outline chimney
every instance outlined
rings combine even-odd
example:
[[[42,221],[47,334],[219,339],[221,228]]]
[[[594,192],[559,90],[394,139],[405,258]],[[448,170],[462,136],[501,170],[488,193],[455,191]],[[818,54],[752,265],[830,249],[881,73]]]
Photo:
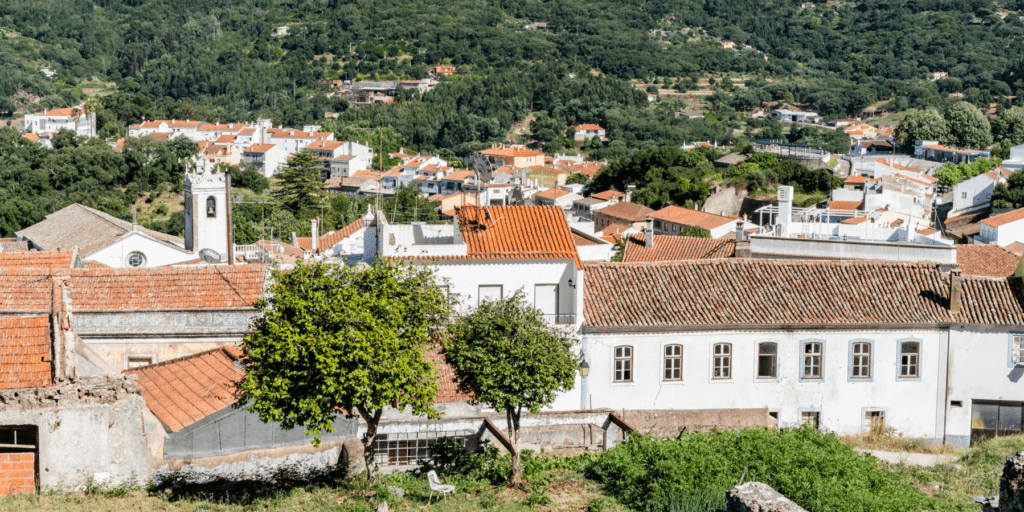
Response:
[[[745,236],[744,227],[743,229],[744,224],[743,221],[736,221],[736,226],[735,241],[739,242],[744,240]]]
[[[318,248],[318,219],[314,217],[311,221],[311,246],[313,253],[317,252]]]
[[[785,237],[789,237],[789,232],[792,214],[793,186],[780,186],[777,191],[778,205],[778,209],[777,222],[780,227],[780,231],[779,236]]]
[[[960,268],[951,269],[949,302],[949,309],[951,313],[960,313],[960,300],[962,285],[962,272]]]
[[[636,187],[635,185],[628,185],[625,194],[625,202],[631,202],[631,195],[633,191]]]
[[[651,216],[647,216],[646,220],[645,233],[645,241],[644,246],[648,248],[653,248],[654,244],[654,236],[653,219]]]
[[[298,245],[297,236],[296,232],[293,231],[291,234],[291,243],[292,245],[297,247]]]

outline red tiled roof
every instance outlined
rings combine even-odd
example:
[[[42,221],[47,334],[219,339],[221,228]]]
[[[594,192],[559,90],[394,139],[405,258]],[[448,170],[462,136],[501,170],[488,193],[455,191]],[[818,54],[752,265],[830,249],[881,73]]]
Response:
[[[262,294],[267,270],[265,265],[220,265],[216,266],[190,266],[141,269],[75,269],[70,271],[69,289],[73,308],[77,311],[189,309],[218,309],[251,308]]]
[[[250,153],[265,153],[269,151],[276,146],[272,144],[253,144],[244,151]]]
[[[25,268],[14,271],[0,273],[0,311],[7,312],[31,312],[50,311],[52,302],[52,286],[49,276],[51,271]]]
[[[626,238],[625,250],[623,256],[623,262],[640,262],[673,261],[730,258],[735,255],[735,241],[731,240],[663,235],[654,235],[654,247],[645,247],[645,234],[635,234]]]
[[[629,223],[645,221],[646,217],[653,214],[654,210],[643,205],[627,202],[621,202],[596,211],[595,214],[598,214],[625,221]]]
[[[496,206],[482,207],[469,205],[455,208],[460,234],[467,246],[467,255],[474,259],[572,259],[579,269],[582,265],[577,253],[565,215],[561,208],[554,206]]]
[[[343,141],[333,141],[319,140],[312,143],[304,149],[309,150],[332,151],[344,145],[346,143]]]
[[[522,157],[543,156],[544,153],[519,147],[495,147],[479,151],[481,154],[489,156],[514,157]]]
[[[1017,255],[1019,257],[1024,255],[1024,243],[1018,242],[1014,242],[1003,248],[1005,249],[1013,254]]]
[[[613,199],[625,197],[625,193],[614,190],[608,190],[591,195],[591,197],[602,200],[609,201],[613,200]]]
[[[72,249],[63,249],[65,250],[41,251],[0,252],[0,271],[35,269],[43,271],[52,271],[58,269],[69,269],[73,267],[76,259],[76,251]]]
[[[856,210],[861,209],[862,201],[830,201],[829,206],[830,209],[841,210]]]
[[[560,197],[570,194],[571,192],[567,190],[559,188],[550,188],[536,194],[535,197],[540,198],[551,200],[554,200]]]
[[[1013,211],[991,217],[982,221],[981,224],[993,227],[999,227],[1003,225],[1023,219],[1024,219],[1024,207]]]
[[[460,171],[455,171],[448,175],[443,178],[443,180],[448,181],[463,181],[468,178],[475,176],[475,174],[473,171],[463,170],[458,170]]]
[[[30,133],[24,133],[23,136],[27,140],[35,142],[39,140],[40,138],[38,134],[29,132]]]
[[[18,389],[42,387],[52,385],[52,374],[50,348],[49,315],[37,315],[35,316],[10,316],[0,317],[0,389]]]
[[[688,208],[677,206],[668,206],[651,214],[652,218],[685,226],[697,226],[709,230],[717,228],[726,224],[735,223],[737,218],[718,215]]]
[[[1021,258],[996,245],[971,245],[956,245],[957,263],[961,265],[964,274],[968,275],[998,277],[1007,277],[1013,275]]]
[[[598,245],[597,243],[585,237],[579,235],[575,233],[571,233],[573,241],[575,246],[581,246]]]
[[[719,259],[652,263],[591,264],[586,267],[587,279],[584,295],[584,315],[588,328],[625,329],[725,328],[738,326],[761,327],[829,325],[838,326],[889,324],[947,323],[954,320],[942,298],[948,296],[949,282],[938,264],[865,261],[802,261],[743,259]]]
[[[458,386],[453,369],[441,353],[435,348],[425,351],[424,360],[430,362],[438,372],[438,389],[435,399],[435,403],[440,404],[471,401],[474,396],[462,393],[458,390]]]
[[[318,248],[316,252],[318,254],[322,253],[344,239],[361,229],[363,225],[363,220],[361,218],[338,230],[319,237],[318,242]],[[299,247],[307,251],[312,251],[312,241],[311,237],[298,237],[296,240]]]
[[[232,347],[223,347],[204,352],[124,372],[130,375],[136,375],[143,392],[143,397],[148,407],[171,432],[176,432],[234,404],[236,386],[245,376],[244,370],[234,363],[242,357],[240,349]]]
[[[582,124],[575,126],[575,130],[580,131],[602,131],[605,129],[599,125],[593,124]]]

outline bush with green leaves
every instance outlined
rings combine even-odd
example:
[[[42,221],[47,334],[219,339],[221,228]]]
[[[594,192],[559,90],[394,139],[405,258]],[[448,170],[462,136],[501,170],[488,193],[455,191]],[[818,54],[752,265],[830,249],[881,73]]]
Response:
[[[931,501],[915,489],[879,467],[873,458],[856,452],[831,434],[823,434],[811,428],[775,431],[761,428],[703,433],[684,433],[675,439],[656,439],[645,436],[636,436],[600,456],[587,470],[588,476],[602,483],[606,492],[615,497],[622,503],[638,511],[665,511],[681,496],[690,496],[735,486],[741,480],[762,482],[771,486],[810,512],[899,512],[927,509]]]

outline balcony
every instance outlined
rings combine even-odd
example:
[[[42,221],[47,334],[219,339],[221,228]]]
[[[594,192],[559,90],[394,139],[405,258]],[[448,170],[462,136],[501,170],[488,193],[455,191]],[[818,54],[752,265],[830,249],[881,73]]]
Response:
[[[574,325],[576,322],[576,314],[546,314],[541,316],[548,322],[555,325]]]

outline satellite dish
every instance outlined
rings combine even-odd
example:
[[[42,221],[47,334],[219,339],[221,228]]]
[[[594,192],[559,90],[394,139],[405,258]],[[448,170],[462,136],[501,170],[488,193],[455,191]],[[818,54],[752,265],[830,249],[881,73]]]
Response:
[[[204,248],[199,251],[199,256],[205,263],[211,264],[220,263],[222,259],[220,254],[216,251],[208,248]]]

